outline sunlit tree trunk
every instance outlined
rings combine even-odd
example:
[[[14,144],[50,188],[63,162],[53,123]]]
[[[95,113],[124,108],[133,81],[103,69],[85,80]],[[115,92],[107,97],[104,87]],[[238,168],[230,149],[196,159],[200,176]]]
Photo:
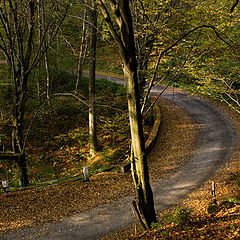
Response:
[[[89,17],[90,27],[89,25],[90,33],[89,56],[89,137],[90,155],[93,156],[97,150],[97,140],[96,131],[95,112],[95,108],[94,110],[95,102],[95,81],[96,61],[96,49],[97,37],[96,33],[97,21],[97,17],[96,0],[93,0],[92,3],[91,8],[89,11]]]
[[[51,87],[50,78],[49,61],[48,52],[46,52],[44,56],[44,62],[46,74],[46,97],[49,107],[51,107],[51,103],[50,98],[51,93],[50,89]],[[45,34],[46,30],[46,15],[45,17],[46,11],[45,4],[44,0],[42,2],[41,0],[42,16],[42,30]],[[44,46],[45,48],[48,44],[47,40],[48,42],[47,35],[44,39]]]
[[[77,77],[75,89],[75,95],[78,91],[79,84],[80,82],[82,77],[83,65],[86,57],[87,49],[87,38],[86,29],[87,23],[86,25],[87,17],[87,10],[85,7],[84,12],[84,13],[82,25],[82,33],[80,46],[78,62]]]
[[[110,32],[119,46],[122,59],[123,70],[127,88],[127,96],[130,125],[132,144],[132,174],[135,187],[138,204],[141,220],[144,224],[146,228],[150,228],[152,222],[156,222],[156,216],[154,206],[153,196],[149,180],[149,176],[147,162],[147,158],[145,150],[145,145],[143,131],[139,90],[138,83],[137,64],[134,37],[131,14],[129,6],[129,0],[109,1],[98,0],[98,2]],[[120,36],[111,19],[112,13],[114,14],[114,18],[120,29]],[[112,12],[110,15],[106,3],[109,3]]]

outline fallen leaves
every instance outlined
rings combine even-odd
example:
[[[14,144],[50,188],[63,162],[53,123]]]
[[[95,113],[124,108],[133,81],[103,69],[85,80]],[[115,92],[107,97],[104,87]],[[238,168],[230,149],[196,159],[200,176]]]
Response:
[[[24,226],[37,224],[43,222],[61,219],[63,217],[87,210],[101,204],[113,202],[119,198],[134,192],[130,174],[102,173],[92,177],[89,182],[82,182],[78,181],[58,184],[60,185],[45,188],[41,188],[16,192],[12,192],[10,196],[6,197],[0,194],[0,208],[4,210],[0,212],[0,231],[3,232],[16,229]],[[190,127],[191,119],[185,115],[184,111],[167,101],[163,101],[162,114],[163,119],[159,136],[155,145],[149,155],[150,178],[153,182],[160,178],[170,174],[171,170],[175,169],[180,165],[184,158],[190,154],[193,147],[196,132],[194,123],[190,128],[180,126],[185,122]],[[172,148],[172,143],[176,143],[178,148]],[[171,130],[174,129],[174,134]],[[178,140],[180,137],[181,141]]]
[[[90,182],[71,182],[59,184],[58,186],[30,190],[11,192],[11,194],[7,197],[2,194],[0,196],[0,205],[1,209],[0,214],[0,231],[2,232],[29,225],[33,225],[42,222],[56,220],[68,215],[86,210],[93,207],[107,202],[111,202],[122,196],[132,193],[131,175],[129,174],[104,173],[106,174],[97,175],[92,177]]]

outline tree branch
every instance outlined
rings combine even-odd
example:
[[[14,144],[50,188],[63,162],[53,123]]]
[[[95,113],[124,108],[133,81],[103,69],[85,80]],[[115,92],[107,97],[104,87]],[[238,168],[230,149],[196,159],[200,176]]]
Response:
[[[186,64],[189,58],[191,52],[193,48],[196,44],[199,38],[200,34],[199,34],[189,50],[183,63],[179,70],[176,72],[174,76],[170,79],[168,83],[164,88],[160,94],[159,94],[155,100],[150,106],[145,113],[144,116],[147,114],[157,101],[159,98],[165,91],[175,79],[179,74],[182,70]],[[142,115],[143,113],[144,108],[142,108]],[[151,87],[151,89],[153,85],[153,81]],[[149,95],[149,90],[148,93]],[[142,106],[144,107],[144,105]],[[154,75],[155,77],[155,74]]]
[[[49,41],[49,43],[44,50],[40,53],[42,45],[43,45],[44,41],[44,37],[43,37],[41,42],[40,43],[36,54],[35,55],[34,59],[31,65],[26,73],[27,74],[31,72],[37,65],[40,61],[41,59],[47,51],[49,49],[50,45],[55,38],[58,33],[63,22],[67,15],[68,10],[70,6],[70,4],[68,4],[63,15],[63,16],[57,26],[55,31]],[[46,35],[47,31],[47,29],[44,34],[44,36]],[[48,29],[50,29],[49,27]]]
[[[110,33],[119,46],[120,50],[120,51],[124,53],[124,45],[114,26],[109,13],[103,1],[101,0],[99,0],[97,1],[100,8],[103,16],[105,20],[105,21],[108,26]]]
[[[239,0],[236,0],[236,1],[232,7],[231,6],[230,13],[233,13],[234,10],[237,6],[239,2]]]
[[[89,104],[74,94],[72,93],[54,93],[56,94],[52,94],[52,96],[70,96],[76,99],[81,102],[88,107],[89,107]]]

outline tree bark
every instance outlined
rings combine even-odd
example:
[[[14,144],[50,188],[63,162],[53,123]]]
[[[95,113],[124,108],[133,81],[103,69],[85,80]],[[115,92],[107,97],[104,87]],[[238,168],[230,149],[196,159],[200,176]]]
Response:
[[[96,33],[97,21],[97,17],[96,0],[93,0],[92,3],[89,13],[90,31],[90,36],[89,57],[89,62],[90,60],[89,67],[89,137],[90,155],[92,156],[96,153],[97,149],[97,139],[96,132],[95,111],[95,82],[96,62],[96,49],[97,37]]]
[[[27,186],[29,182],[28,178],[26,161],[24,144],[23,133],[24,126],[23,125],[24,119],[25,107],[27,88],[27,84],[28,76],[21,73],[20,74],[21,70],[19,70],[14,74],[15,92],[14,104],[13,115],[13,120],[12,141],[12,146],[14,154],[20,156],[16,159],[17,167],[18,165],[19,179],[19,186]]]
[[[146,152],[145,151],[145,145],[142,122],[138,81],[138,73],[134,36],[131,13],[129,5],[129,0],[109,1],[109,4],[114,15],[115,20],[119,27],[120,33],[116,30],[112,21],[104,0],[98,0],[99,5],[110,32],[117,43],[119,47],[122,60],[122,64],[124,75],[126,82],[127,96],[129,117],[132,143],[132,154],[131,158],[132,162],[132,174],[135,187],[139,210],[141,217],[146,229],[150,228],[152,222],[156,222],[156,216],[154,206],[153,195],[149,181],[149,177]]]
[[[145,150],[145,144],[143,132],[142,120],[140,102],[140,97],[138,87],[137,72],[135,63],[131,67],[131,63],[127,63],[123,65],[124,77],[126,81],[127,89],[127,94],[128,108],[130,124],[132,143],[132,147],[133,149],[131,158],[132,162],[132,174],[136,192],[138,203],[138,205],[142,219],[147,229],[151,228],[151,223],[156,221],[156,217],[154,208],[154,204],[152,191],[149,182],[149,176],[147,162],[147,158]],[[135,60],[130,57],[130,62],[135,62]]]
[[[80,81],[81,81],[83,68],[83,64],[85,60],[86,56],[87,48],[87,39],[86,28],[87,14],[87,10],[85,7],[84,12],[83,20],[84,18],[82,25],[82,33],[80,46],[78,62],[77,78],[76,83],[75,90],[75,94],[77,94]]]

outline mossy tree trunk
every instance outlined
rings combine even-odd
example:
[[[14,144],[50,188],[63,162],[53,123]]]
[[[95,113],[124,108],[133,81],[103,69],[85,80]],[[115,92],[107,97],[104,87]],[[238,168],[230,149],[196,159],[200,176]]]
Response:
[[[147,162],[147,158],[145,150],[145,145],[143,131],[141,111],[140,102],[140,98],[138,82],[136,53],[132,23],[131,12],[129,6],[129,0],[109,1],[97,0],[110,32],[120,48],[120,52],[122,59],[122,66],[126,82],[128,107],[132,144],[132,174],[135,187],[139,210],[141,217],[141,219],[145,226],[145,228],[150,228],[152,222],[156,222],[156,216],[154,206],[153,196],[149,180],[149,176]],[[114,18],[120,29],[115,29],[111,16],[113,13]],[[108,9],[111,9],[111,15],[110,13]]]
[[[14,73],[15,96],[14,100],[13,117],[12,143],[13,153],[19,157],[15,159],[18,167],[19,177],[19,186],[27,186],[29,182],[28,179],[26,160],[25,151],[23,132],[24,128],[23,123],[24,123],[25,103],[26,99],[27,87],[28,76],[23,73],[22,74],[20,68],[18,71]]]
[[[86,28],[87,28],[87,10],[88,9],[84,8],[83,19],[82,26],[81,39],[79,52],[78,61],[77,78],[75,88],[75,94],[77,94],[78,90],[79,84],[82,78],[83,65],[85,61],[86,56],[87,52],[88,44],[87,38],[88,39]]]
[[[90,7],[89,13],[89,17],[90,27],[89,25],[90,33],[89,54],[89,139],[90,155],[92,156],[96,153],[97,149],[97,138],[96,131],[95,110],[95,84],[96,62],[96,51],[97,35],[96,31],[97,27],[97,11],[96,0],[93,0]]]

